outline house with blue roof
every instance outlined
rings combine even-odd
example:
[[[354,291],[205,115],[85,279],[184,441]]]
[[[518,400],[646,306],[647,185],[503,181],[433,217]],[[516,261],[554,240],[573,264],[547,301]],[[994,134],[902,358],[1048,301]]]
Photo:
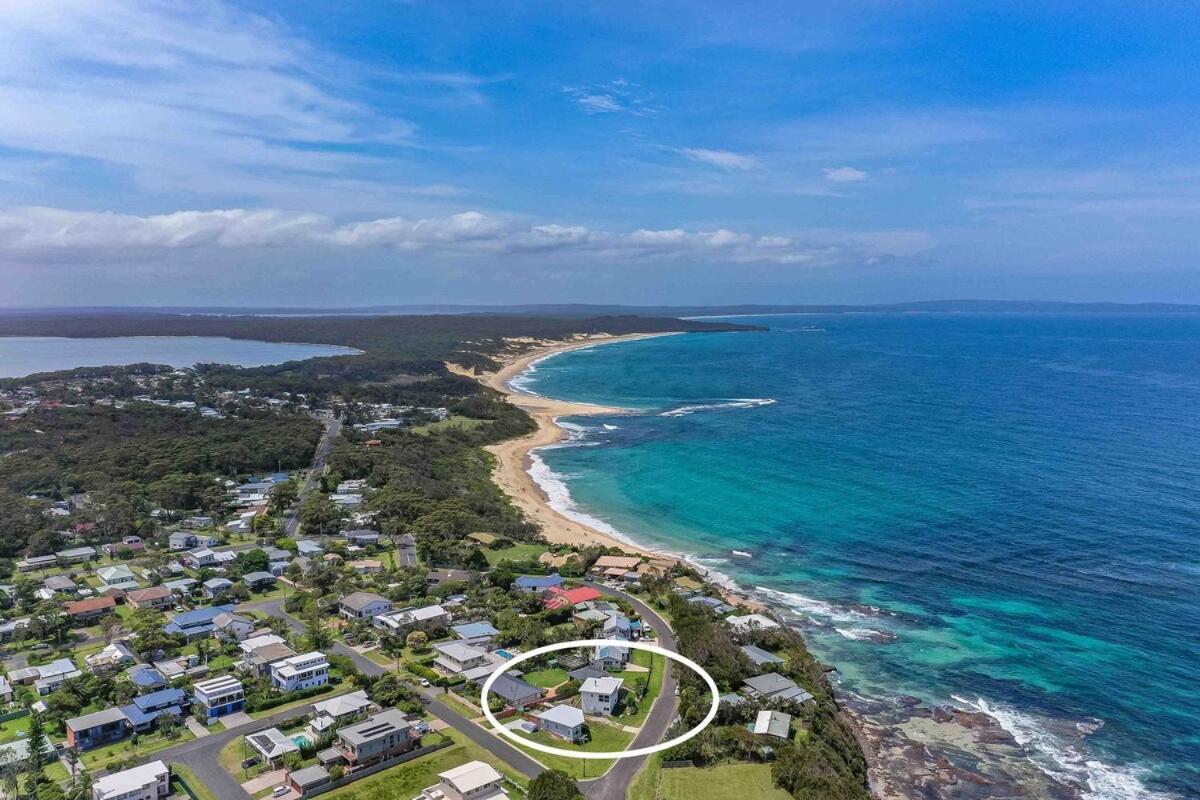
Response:
[[[181,633],[189,640],[210,636],[214,630],[216,617],[223,613],[233,613],[234,605],[227,604],[202,608],[178,614],[164,627],[164,632],[170,635]]]
[[[154,728],[160,715],[165,713],[177,716],[181,715],[188,700],[186,694],[182,689],[168,688],[134,698],[131,704],[121,707],[121,711],[129,721],[134,732],[144,732]]]
[[[540,593],[548,590],[552,588],[561,588],[563,584],[563,578],[556,574],[544,576],[530,576],[528,575],[518,576],[515,581],[515,586],[521,591],[527,593]]]
[[[485,621],[481,621],[454,625],[451,629],[458,639],[465,640],[471,643],[481,642],[495,637],[500,632],[493,625]]]
[[[162,673],[152,666],[145,664],[139,664],[127,670],[127,677],[139,691],[152,691],[166,686],[167,682]]]

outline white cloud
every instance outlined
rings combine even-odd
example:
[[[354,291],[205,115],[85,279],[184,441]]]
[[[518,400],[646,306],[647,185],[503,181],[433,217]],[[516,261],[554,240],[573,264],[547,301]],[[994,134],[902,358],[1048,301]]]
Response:
[[[825,168],[823,172],[827,180],[835,182],[858,182],[866,180],[868,173],[864,171],[848,166],[833,168]]]
[[[405,91],[456,96],[477,91],[484,80],[458,73],[378,74],[373,68],[339,59],[317,49],[276,22],[222,2],[160,3],[149,0],[14,0],[0,13],[0,146],[38,154],[129,180],[150,193],[185,192],[195,195],[250,197],[267,204],[291,204],[294,195],[334,189],[344,198],[369,191],[391,197],[405,193],[405,165],[396,148],[414,145],[415,125],[393,109]]]
[[[728,170],[749,170],[759,167],[759,161],[754,157],[726,150],[695,148],[683,148],[679,151],[689,159],[719,167]]]
[[[641,90],[637,85],[621,79],[606,84],[586,87],[568,86],[562,87],[562,91],[574,100],[577,105],[588,115],[620,113],[643,117],[653,116],[658,111],[652,104],[652,95]]]
[[[229,249],[319,247],[340,249],[383,248],[462,256],[563,252],[600,258],[655,258],[713,262],[824,265],[911,254],[932,246],[928,236],[919,232],[881,232],[809,231],[797,236],[763,235],[728,230],[640,229],[625,233],[554,224],[534,224],[519,218],[471,211],[440,217],[420,218],[392,217],[339,224],[325,216],[268,209],[244,210],[183,211],[151,216],[72,211],[41,207],[0,210],[0,251],[33,255],[69,252],[83,259],[207,248]]]

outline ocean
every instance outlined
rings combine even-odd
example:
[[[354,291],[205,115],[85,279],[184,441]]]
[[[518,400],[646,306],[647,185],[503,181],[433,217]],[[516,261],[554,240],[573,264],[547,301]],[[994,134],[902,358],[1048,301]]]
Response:
[[[156,337],[108,337],[86,338],[34,337],[0,337],[0,377],[20,377],[34,373],[73,369],[78,367],[124,365],[139,363],[165,364],[175,367],[189,367],[199,363],[218,363],[249,367],[281,363],[318,357],[354,354],[361,351],[350,348],[325,345],[238,340],[221,337],[178,336]]]
[[[1013,734],[1040,769],[1081,785],[1089,798],[1200,797],[1200,317],[1183,315],[851,314],[736,318],[770,328],[767,332],[676,335],[579,350],[542,360],[513,383],[551,397],[629,407],[636,415],[568,419],[570,441],[536,452],[533,474],[560,510],[643,544],[680,554],[797,616],[814,651],[836,667],[843,690],[870,697],[909,696],[986,711]]]

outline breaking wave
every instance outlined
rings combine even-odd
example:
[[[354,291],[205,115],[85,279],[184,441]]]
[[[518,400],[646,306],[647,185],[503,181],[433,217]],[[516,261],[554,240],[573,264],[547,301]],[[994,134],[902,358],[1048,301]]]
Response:
[[[981,697],[973,701],[954,695],[953,699],[967,708],[983,713],[992,718],[1018,742],[1035,765],[1052,778],[1062,783],[1081,786],[1083,800],[1173,800],[1174,796],[1149,789],[1142,782],[1137,768],[1103,763],[1062,737],[1053,733],[1035,716],[1010,707],[991,703]]]
[[[753,408],[776,404],[777,400],[770,398],[744,398],[742,399],[733,399],[716,403],[687,405],[660,413],[659,416],[668,417],[675,417],[684,416],[703,411],[742,408]]]

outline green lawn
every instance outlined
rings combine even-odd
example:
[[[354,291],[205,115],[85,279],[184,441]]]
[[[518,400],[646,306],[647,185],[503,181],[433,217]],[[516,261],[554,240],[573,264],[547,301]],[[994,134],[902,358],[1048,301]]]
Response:
[[[217,796],[192,773],[188,768],[173,762],[169,765],[174,781],[182,780],[192,791],[199,800],[218,800]],[[183,795],[182,791],[175,793]]]
[[[452,730],[449,736],[456,744],[431,754],[395,767],[327,793],[323,797],[339,800],[407,800],[418,795],[424,788],[438,783],[438,774],[473,760],[486,761],[523,787],[526,782],[517,772],[482,748]]]
[[[634,654],[641,652],[647,656],[651,656],[646,693],[640,702],[636,713],[631,715],[618,717],[619,721],[623,724],[641,727],[655,700],[661,692],[665,673],[665,659],[662,655],[634,650]],[[646,673],[623,672],[619,674],[623,677],[631,678],[645,676]]]
[[[612,752],[625,750],[634,737],[634,734],[601,724],[589,724],[590,740],[582,745],[571,744],[540,731],[534,734],[518,734],[543,744],[567,750],[575,750],[589,752]],[[550,768],[560,769],[576,779],[600,777],[614,764],[616,760],[602,760],[580,759],[548,754],[522,747],[533,758]]]
[[[568,673],[565,670],[557,668],[551,668],[523,674],[522,679],[535,686],[547,689],[552,688],[561,684],[569,679]]]
[[[43,772],[49,780],[60,783],[69,780],[70,776],[65,766],[59,760],[55,760],[47,764]]]
[[[416,434],[425,435],[434,431],[457,430],[471,430],[483,425],[485,421],[453,414],[447,419],[425,425],[413,427],[411,431]]]
[[[656,792],[662,760],[662,753],[660,752],[647,757],[645,764],[636,774],[630,783],[626,795],[626,800],[656,800]]]
[[[523,561],[531,558],[535,559],[548,549],[545,545],[529,543],[518,543],[510,547],[499,550],[495,550],[484,548],[482,552],[489,564],[493,566],[504,560]]]
[[[24,737],[28,730],[31,717],[28,715],[0,723],[0,744],[11,742]]]
[[[133,745],[132,740],[128,739],[83,752],[80,760],[89,770],[94,771],[107,768],[112,763],[125,760],[132,757],[143,758],[157,751],[195,738],[193,733],[181,726],[178,736],[172,740],[159,736],[140,736],[137,746]]]
[[[658,800],[724,800],[735,797],[753,798],[757,800],[791,800],[791,795],[773,785],[770,766],[765,764],[738,763],[706,768],[688,768],[666,769],[659,772]]]

